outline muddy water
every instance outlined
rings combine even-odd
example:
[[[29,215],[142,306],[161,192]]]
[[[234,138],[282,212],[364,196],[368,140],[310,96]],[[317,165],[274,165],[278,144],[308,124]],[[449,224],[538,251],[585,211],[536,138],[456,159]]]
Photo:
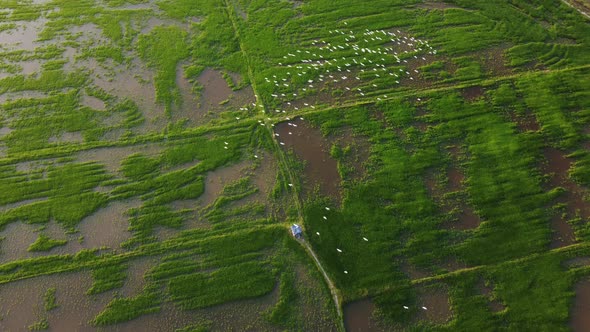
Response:
[[[214,202],[216,198],[220,195],[225,185],[230,183],[239,179],[244,175],[245,171],[250,165],[250,161],[242,161],[240,163],[220,168],[206,174],[204,193],[198,199],[200,205],[204,207]]]
[[[30,22],[25,22],[18,25],[16,29],[0,32],[0,43],[4,47],[10,49],[20,49],[29,51],[33,51],[38,44],[36,42],[39,33],[43,28],[47,20],[43,18]]]
[[[590,315],[587,314],[590,312],[590,279],[585,279],[577,284],[575,288],[575,298],[574,303],[571,309],[570,323],[569,325],[572,330],[578,332],[585,332],[590,330]]]
[[[350,303],[344,306],[344,318],[345,330],[348,332],[382,331],[382,329],[378,328],[372,316],[375,309],[375,306],[370,299],[366,299]]]
[[[321,133],[319,129],[312,127],[299,117],[293,120],[280,123],[275,126],[275,133],[280,136],[275,137],[280,143],[284,143],[283,148],[288,149],[292,149],[295,154],[301,161],[305,162],[304,175],[305,192],[308,194],[312,192],[316,185],[319,185],[321,194],[340,201],[340,184],[341,180],[337,167],[337,163],[330,155],[329,151],[330,147]]]
[[[153,143],[152,145],[142,145],[121,147],[101,148],[79,152],[77,158],[79,162],[96,162],[105,166],[106,169],[111,173],[117,173],[121,166],[121,162],[128,156],[132,154],[139,153],[151,157],[157,156],[162,151],[162,147]]]
[[[38,60],[30,60],[28,61],[24,61],[19,63],[19,64],[22,68],[22,74],[26,75],[30,75],[35,74],[40,72],[41,68],[41,62]]]
[[[180,91],[182,98],[182,104],[178,109],[174,110],[172,116],[175,121],[181,118],[188,118],[192,124],[200,124],[205,114],[199,111],[199,106],[196,95],[192,92],[192,85],[185,76],[184,73],[183,66],[179,65],[177,70],[176,79],[176,84]]]
[[[219,106],[219,103],[229,98],[232,92],[227,83],[220,72],[209,68],[206,68],[200,75],[197,80],[203,87],[201,95],[202,104],[200,108],[215,108]]]
[[[419,290],[419,294],[418,304],[420,308],[416,317],[420,320],[427,320],[435,324],[443,324],[450,320],[452,316],[452,313],[449,301],[449,296],[447,291],[442,289],[438,289]],[[426,306],[426,310],[421,308]]]
[[[81,132],[65,132],[58,136],[53,136],[48,139],[49,143],[82,143],[84,140]]]
[[[81,104],[96,110],[104,111],[106,107],[105,103],[101,100],[97,98],[92,96],[84,95],[81,100]]]
[[[82,244],[84,248],[92,248],[107,247],[115,249],[120,248],[120,244],[132,235],[128,230],[129,225],[126,213],[129,209],[138,207],[142,204],[138,198],[133,200],[112,202],[107,206],[99,210],[92,215],[84,219],[78,226],[79,231],[79,235],[84,237]]]
[[[79,272],[39,277],[14,282],[0,286],[0,313],[3,317],[0,321],[0,329],[4,331],[27,331],[27,326],[46,317],[50,327],[49,331],[94,331],[95,329],[90,327],[88,323],[95,315],[99,313],[110,300],[111,295],[107,293],[92,297],[84,294],[91,287],[92,281],[89,272]],[[56,302],[58,307],[46,313],[44,307],[43,296],[48,288],[56,288]]]

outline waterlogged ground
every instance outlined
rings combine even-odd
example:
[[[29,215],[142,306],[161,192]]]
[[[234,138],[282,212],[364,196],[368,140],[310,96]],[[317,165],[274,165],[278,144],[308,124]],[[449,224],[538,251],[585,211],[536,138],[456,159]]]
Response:
[[[590,30],[582,2],[542,1],[337,1],[137,0],[29,1],[0,1],[0,330],[101,331],[338,331],[432,330],[436,331],[525,330],[588,330],[590,231]],[[305,249],[290,236],[289,225],[302,224],[304,235],[330,279],[328,283]]]

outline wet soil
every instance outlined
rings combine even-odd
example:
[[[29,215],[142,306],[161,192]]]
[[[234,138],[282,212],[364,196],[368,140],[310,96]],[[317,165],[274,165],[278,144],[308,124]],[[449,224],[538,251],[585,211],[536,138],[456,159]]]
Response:
[[[568,260],[563,263],[566,268],[574,268],[581,267],[590,266],[590,257],[577,257]]]
[[[463,181],[465,180],[465,176],[462,170],[459,168],[453,165],[452,165],[448,168],[447,172],[448,182],[448,188],[450,192],[461,190],[463,187]]]
[[[338,172],[337,163],[330,155],[329,151],[330,147],[319,129],[313,127],[308,123],[300,118],[279,123],[274,127],[275,131],[279,136],[274,136],[283,148],[292,150],[299,159],[305,163],[304,170],[304,188],[305,194],[311,194],[317,185],[322,195],[330,197],[340,203],[341,196],[340,191],[340,184],[341,180]]]
[[[505,76],[510,75],[513,73],[511,68],[507,66],[507,61],[505,57],[505,51],[511,47],[511,45],[500,45],[502,46],[495,47],[475,53],[480,57],[481,61],[482,67],[490,76]]]
[[[469,230],[477,228],[480,225],[481,221],[480,217],[467,205],[462,205],[458,208],[462,211],[457,215],[457,220],[450,223],[448,225],[449,228],[457,230]]]
[[[419,289],[418,291],[419,297],[417,302],[420,307],[417,315],[417,319],[430,321],[431,323],[438,324],[443,324],[449,321],[452,317],[452,313],[448,293],[445,289],[437,288],[431,288],[427,289]],[[425,310],[421,307],[427,308]]]
[[[508,114],[511,121],[516,124],[517,129],[521,132],[536,131],[540,130],[540,126],[534,114],[527,112],[523,114],[518,114],[512,111]]]
[[[486,283],[482,278],[477,286],[478,291],[483,295],[489,300],[488,305],[489,309],[493,312],[499,312],[504,310],[507,308],[497,299],[496,299],[493,291],[494,287],[490,282]]]
[[[416,279],[421,279],[426,278],[432,276],[432,273],[419,268],[412,264],[408,262],[403,262],[400,267],[400,268],[409,278],[413,280]]]
[[[590,312],[590,279],[586,279],[577,283],[574,290],[575,296],[574,302],[570,310],[570,321],[569,326],[573,331],[580,332],[584,332],[590,330],[590,315],[587,313]]]
[[[375,306],[370,299],[365,299],[350,303],[345,305],[343,310],[344,314],[344,318],[345,330],[348,332],[384,331],[378,327],[372,316],[375,309]]]
[[[468,101],[474,101],[483,97],[485,93],[485,89],[483,87],[479,86],[473,86],[462,89],[461,92],[462,96]]]
[[[584,219],[590,218],[590,202],[586,201],[584,198],[588,191],[569,178],[568,172],[572,165],[572,160],[567,157],[565,153],[557,149],[550,147],[546,147],[543,152],[545,157],[545,161],[541,166],[542,172],[549,175],[548,184],[549,187],[563,187],[566,191],[556,199],[557,203],[562,203],[566,204],[566,214],[565,218],[560,214],[553,217],[551,224],[554,230],[550,247],[555,248],[575,243],[575,236],[571,225],[566,220],[578,216]]]

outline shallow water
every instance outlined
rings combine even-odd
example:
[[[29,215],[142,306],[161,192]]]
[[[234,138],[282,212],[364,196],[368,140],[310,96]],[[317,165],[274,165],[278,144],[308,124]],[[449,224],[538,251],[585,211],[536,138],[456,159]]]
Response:
[[[305,121],[297,118],[292,120],[279,123],[274,127],[275,133],[280,134],[275,138],[284,144],[283,148],[288,149],[292,149],[295,154],[301,161],[305,162],[303,183],[305,184],[306,193],[311,193],[317,184],[320,188],[320,193],[339,201],[341,197],[340,190],[340,184],[341,180],[337,167],[337,162],[330,155],[329,151],[330,147],[318,128],[313,128]]]

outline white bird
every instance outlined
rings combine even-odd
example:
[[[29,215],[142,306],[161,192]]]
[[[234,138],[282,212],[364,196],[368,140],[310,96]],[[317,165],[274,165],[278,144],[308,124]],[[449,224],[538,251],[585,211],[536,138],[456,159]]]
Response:
[[[225,146],[226,145],[230,144],[228,142],[224,142]]]
[[[424,310],[426,310],[428,309],[424,306],[422,306],[423,311]]]
[[[364,242],[365,241],[367,241],[369,240],[365,237],[363,237]]]
[[[340,253],[343,251],[337,248],[336,250]]]
[[[410,308],[407,306],[403,306],[404,309],[408,310]]]
[[[347,274],[348,274],[348,271],[345,270],[344,273]]]
[[[324,218],[322,219],[327,220],[327,217],[325,216],[322,217]]]
[[[291,183],[288,184],[289,187],[293,187],[293,184]]]
[[[258,158],[258,156],[256,155],[253,156],[256,158]]]
[[[319,236],[321,234],[318,232],[315,233]]]
[[[280,141],[280,145],[285,145],[285,143],[281,142]]]
[[[331,209],[329,207],[325,207],[325,209],[329,211]]]

